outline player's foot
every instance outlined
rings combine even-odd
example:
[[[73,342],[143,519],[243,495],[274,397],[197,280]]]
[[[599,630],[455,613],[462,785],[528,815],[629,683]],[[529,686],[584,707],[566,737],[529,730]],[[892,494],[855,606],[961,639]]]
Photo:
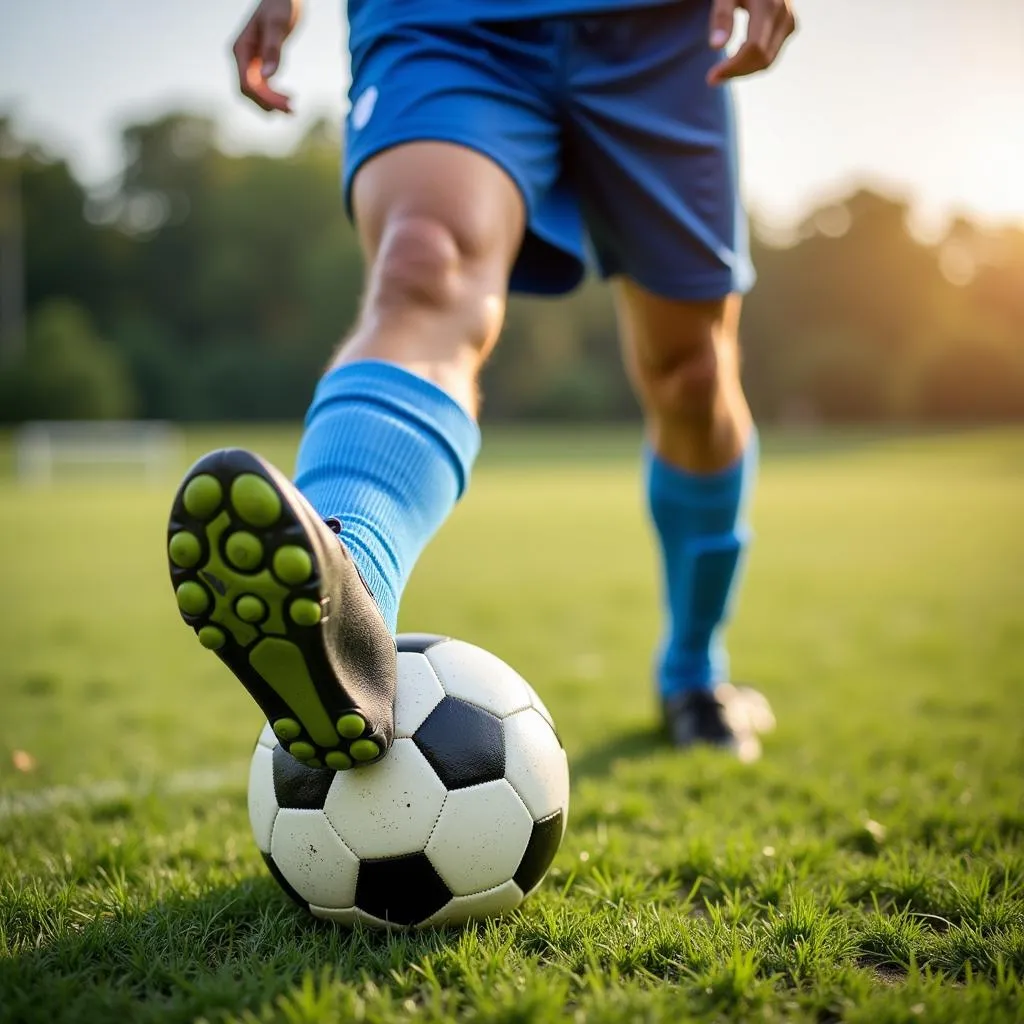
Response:
[[[294,757],[310,766],[342,770],[379,759],[392,743],[397,660],[395,643],[346,548],[288,479],[258,456],[240,449],[225,449],[205,455],[188,471],[174,500],[170,516],[168,548],[171,576],[182,617],[197,633],[201,645],[215,651],[257,701],[282,743]]]
[[[663,698],[662,705],[665,728],[673,745],[682,748],[705,744],[731,750],[741,762],[747,763],[757,760],[761,754],[760,734],[771,731],[776,723],[767,699],[759,692],[749,687],[722,684],[711,690],[693,690]]]

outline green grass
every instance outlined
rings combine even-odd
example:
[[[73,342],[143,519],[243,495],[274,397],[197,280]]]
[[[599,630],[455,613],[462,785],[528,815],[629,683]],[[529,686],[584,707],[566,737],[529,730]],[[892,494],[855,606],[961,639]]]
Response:
[[[732,639],[736,675],[769,693],[780,722],[761,763],[747,769],[711,752],[679,757],[656,741],[648,662],[657,631],[653,554],[640,509],[634,438],[619,434],[499,436],[477,474],[472,494],[424,557],[403,607],[403,627],[452,633],[497,651],[530,678],[553,710],[571,757],[573,794],[569,832],[545,886],[518,914],[461,931],[392,936],[342,931],[308,920],[275,889],[249,837],[244,801],[246,763],[260,720],[242,691],[180,624],[163,568],[164,518],[172,484],[147,490],[125,481],[29,491],[0,480],[0,699],[0,1021],[522,1021],[1024,1021],[1024,431],[948,436],[769,437],[756,512],[757,542]],[[287,465],[294,435],[238,431]],[[54,789],[114,780],[117,784],[89,803]],[[36,758],[32,772],[14,770],[13,750]],[[194,452],[226,438],[209,434],[189,438]]]

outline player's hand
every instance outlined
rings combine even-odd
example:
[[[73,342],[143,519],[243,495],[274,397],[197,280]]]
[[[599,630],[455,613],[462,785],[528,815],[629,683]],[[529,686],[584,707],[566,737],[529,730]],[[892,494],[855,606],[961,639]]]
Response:
[[[297,23],[301,10],[301,0],[261,0],[234,44],[232,51],[236,62],[241,92],[266,111],[292,112],[290,97],[275,90],[269,82],[279,67],[282,45]]]
[[[735,54],[715,65],[708,74],[707,79],[709,85],[719,85],[730,79],[749,75],[767,68],[774,62],[787,38],[795,31],[796,21],[788,0],[713,0],[710,27],[710,46],[719,51],[726,46],[733,33],[735,12],[737,8],[747,9],[749,17],[746,38]]]

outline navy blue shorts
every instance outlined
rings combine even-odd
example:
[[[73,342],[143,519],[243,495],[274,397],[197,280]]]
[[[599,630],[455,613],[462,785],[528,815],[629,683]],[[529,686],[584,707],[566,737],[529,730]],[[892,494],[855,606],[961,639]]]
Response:
[[[753,281],[745,215],[740,202],[734,117],[729,89],[707,87],[704,76],[719,57],[708,46],[708,4],[702,0],[685,1],[600,15],[437,26],[398,26],[356,40],[352,48],[351,109],[347,119],[344,177],[347,205],[354,175],[365,161],[385,149],[413,141],[438,140],[466,146],[496,161],[519,187],[527,209],[528,230],[511,278],[512,289],[551,295],[571,290],[581,279],[589,256],[604,276],[625,275],[652,292],[670,298],[701,300],[747,290]]]

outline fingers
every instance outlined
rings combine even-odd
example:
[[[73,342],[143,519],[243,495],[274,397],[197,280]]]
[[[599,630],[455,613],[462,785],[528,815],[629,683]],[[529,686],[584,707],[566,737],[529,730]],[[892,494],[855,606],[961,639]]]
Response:
[[[268,81],[279,68],[282,45],[294,24],[288,5],[261,3],[238,37],[233,48],[241,92],[264,110],[291,113],[290,97],[272,88]]]
[[[773,38],[773,42],[772,63],[777,58],[782,48],[786,41],[797,29],[797,21],[795,16],[787,4],[785,7],[784,15],[776,25],[776,32]]]
[[[727,44],[733,33],[735,11],[737,4],[737,0],[714,0],[712,7],[710,19],[709,38],[710,45],[713,49],[720,50]]]
[[[796,22],[786,0],[747,0],[746,5],[749,15],[746,39],[734,55],[715,65],[708,74],[707,80],[710,85],[718,85],[730,79],[745,76],[765,69],[773,63],[786,39],[795,30]]]
[[[262,57],[261,74],[264,79],[268,79],[277,71],[280,62],[281,48],[285,38],[291,29],[286,18],[279,13],[271,13],[262,20]]]

